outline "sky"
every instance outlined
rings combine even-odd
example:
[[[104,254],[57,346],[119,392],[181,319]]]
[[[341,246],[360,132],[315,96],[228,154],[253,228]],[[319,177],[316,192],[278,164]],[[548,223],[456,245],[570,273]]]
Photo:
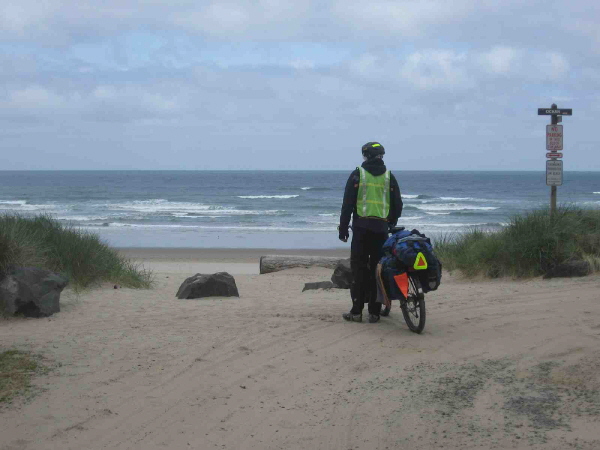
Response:
[[[573,116],[564,116],[564,170],[600,170],[600,141],[597,123],[600,109],[600,4],[595,0],[293,0],[102,0],[21,0],[0,2],[0,170],[159,169],[203,170],[208,169],[351,169],[362,161],[360,147],[368,141],[378,141],[386,147],[385,164],[396,170],[545,170],[547,116],[537,116],[537,110],[555,103],[561,108],[573,108]]]

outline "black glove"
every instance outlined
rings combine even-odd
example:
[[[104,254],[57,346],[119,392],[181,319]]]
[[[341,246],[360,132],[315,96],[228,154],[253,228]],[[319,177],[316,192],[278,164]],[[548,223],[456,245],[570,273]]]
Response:
[[[389,224],[389,228],[388,229],[389,233],[395,233],[397,232],[405,229],[405,227],[398,226],[397,223],[393,223],[395,224]]]
[[[341,241],[346,242],[348,241],[349,235],[348,227],[345,227],[345,229],[342,227],[338,226],[339,238]]]

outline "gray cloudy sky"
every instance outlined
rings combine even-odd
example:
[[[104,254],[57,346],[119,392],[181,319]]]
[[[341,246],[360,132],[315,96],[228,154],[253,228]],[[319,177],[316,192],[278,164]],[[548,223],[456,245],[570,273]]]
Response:
[[[295,0],[169,0],[45,0],[19,0],[0,3],[0,150],[3,169],[348,169],[360,162],[360,146],[368,140],[378,140],[387,148],[386,163],[393,169],[545,170],[545,127],[550,117],[537,116],[537,108],[556,102],[559,107],[573,108],[573,117],[564,117],[565,170],[600,170],[600,136],[596,122],[600,109],[600,4],[595,0]]]

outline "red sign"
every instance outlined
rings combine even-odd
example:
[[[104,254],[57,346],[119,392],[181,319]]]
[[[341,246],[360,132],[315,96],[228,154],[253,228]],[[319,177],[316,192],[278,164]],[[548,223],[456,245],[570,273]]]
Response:
[[[563,125],[546,125],[546,150],[552,151],[556,152],[557,151],[563,150]]]
[[[546,157],[549,158],[561,158],[563,157],[563,153],[558,152],[556,153],[546,153]]]

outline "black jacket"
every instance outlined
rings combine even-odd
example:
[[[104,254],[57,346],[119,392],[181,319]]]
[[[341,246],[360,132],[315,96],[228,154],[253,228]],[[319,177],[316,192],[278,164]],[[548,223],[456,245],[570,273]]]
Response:
[[[346,184],[340,218],[340,230],[347,230],[350,223],[351,217],[353,213],[353,227],[364,228],[375,232],[388,233],[388,226],[395,226],[402,212],[403,204],[399,187],[396,178],[391,173],[390,182],[390,209],[387,221],[375,218],[366,218],[358,216],[356,210],[357,196],[360,179],[360,174],[358,168],[351,173]],[[363,162],[362,167],[373,175],[378,176],[384,174],[387,169],[382,159],[373,159]]]

